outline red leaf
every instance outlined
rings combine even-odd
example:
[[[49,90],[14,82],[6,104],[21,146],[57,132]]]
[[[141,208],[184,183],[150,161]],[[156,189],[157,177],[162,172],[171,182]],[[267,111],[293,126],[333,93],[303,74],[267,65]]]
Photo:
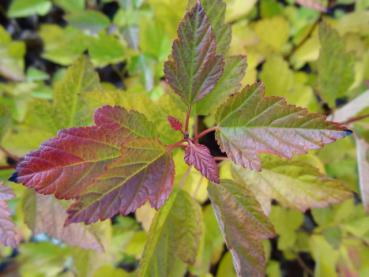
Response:
[[[188,165],[193,165],[196,169],[200,171],[203,176],[216,183],[219,183],[219,176],[218,167],[215,160],[206,146],[189,141],[189,143],[185,150],[185,155],[184,159]]]
[[[56,137],[44,143],[39,150],[29,153],[17,167],[17,171],[11,179],[21,183],[43,194],[53,194],[60,199],[76,199],[78,204],[74,204],[69,210],[68,223],[83,221],[88,223],[114,216],[118,213],[126,214],[133,211],[149,200],[153,207],[159,208],[167,198],[172,188],[174,171],[171,157],[166,151],[164,146],[154,138],[156,134],[153,130],[153,125],[141,114],[118,107],[105,106],[97,110],[95,114],[95,126],[67,129],[60,131]]]
[[[3,245],[8,246],[15,248],[19,243],[20,238],[19,234],[16,230],[15,225],[11,219],[11,213],[8,207],[6,200],[12,199],[14,197],[14,193],[12,191],[9,187],[5,187],[1,181],[0,183],[0,223],[1,221],[0,228],[0,241]]]
[[[167,118],[170,125],[172,129],[176,130],[177,131],[181,131],[182,129],[182,123],[176,118],[172,116],[168,116],[168,118]]]

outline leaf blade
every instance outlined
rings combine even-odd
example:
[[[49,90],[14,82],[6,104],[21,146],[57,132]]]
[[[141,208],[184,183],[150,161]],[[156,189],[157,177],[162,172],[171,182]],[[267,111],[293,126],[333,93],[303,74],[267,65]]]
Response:
[[[219,128],[216,132],[216,138],[221,148],[235,163],[247,168],[258,170],[262,169],[258,154],[263,153],[268,153],[284,157],[289,158],[296,154],[302,154],[312,149],[318,149],[324,145],[353,133],[342,125],[337,123],[326,121],[323,115],[310,113],[305,109],[287,104],[283,98],[275,97],[264,97],[264,89],[261,83],[247,87],[239,93],[232,96],[218,109],[216,119]]]
[[[180,95],[188,106],[199,100],[209,93],[213,89],[223,72],[223,57],[216,54],[216,44],[215,37],[203,8],[198,2],[189,13],[187,13],[184,19],[180,24],[178,30],[178,39],[174,40],[172,54],[170,58],[164,65],[164,70],[167,81],[177,94]]]

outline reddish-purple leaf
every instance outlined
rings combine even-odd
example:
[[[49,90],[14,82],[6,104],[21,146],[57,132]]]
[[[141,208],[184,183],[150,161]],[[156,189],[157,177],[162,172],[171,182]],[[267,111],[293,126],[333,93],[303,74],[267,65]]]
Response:
[[[188,165],[193,165],[196,169],[200,171],[203,176],[216,183],[219,183],[219,176],[218,167],[215,160],[206,146],[196,143],[190,141],[185,150],[185,155],[184,159]]]
[[[20,239],[20,235],[16,230],[15,225],[12,221],[11,217],[11,213],[9,209],[6,201],[11,199],[14,197],[14,193],[12,191],[9,187],[4,186],[2,182],[0,182],[0,243],[6,246],[9,246],[15,248],[19,243]]]
[[[216,120],[218,124],[218,129],[216,133],[216,138],[222,150],[236,163],[244,167],[260,171],[261,167],[259,153],[269,153],[290,159],[294,154],[302,154],[311,149],[318,149],[327,144],[353,133],[342,125],[333,122],[327,121],[323,115],[315,113],[310,113],[305,109],[291,105],[288,105],[284,99],[279,97],[265,97],[263,84],[259,83],[252,86],[247,87],[239,93],[231,96],[224,104],[220,106],[217,112]]]
[[[182,129],[182,123],[176,118],[172,116],[168,116],[168,118],[167,118],[170,125],[172,129],[176,130],[177,131],[181,131]]]
[[[11,179],[21,183],[43,194],[53,194],[60,199],[75,199],[79,201],[69,209],[69,223],[82,221],[90,223],[113,216],[119,212],[124,214],[134,211],[148,199],[153,207],[159,208],[167,198],[171,190],[174,171],[171,157],[167,152],[164,146],[154,138],[156,134],[151,123],[141,114],[118,107],[105,106],[97,110],[95,114],[95,126],[67,129],[60,131],[56,138],[51,139],[42,145],[40,149],[25,156],[24,160],[17,165],[17,171]]]
[[[204,10],[199,1],[191,11],[187,13],[184,19],[180,24],[178,30],[178,37],[173,44],[172,54],[170,58],[165,64],[164,70],[167,81],[177,94],[180,95],[186,104],[190,105],[201,99],[213,89],[223,72],[224,62],[222,56],[216,55],[216,39]]]

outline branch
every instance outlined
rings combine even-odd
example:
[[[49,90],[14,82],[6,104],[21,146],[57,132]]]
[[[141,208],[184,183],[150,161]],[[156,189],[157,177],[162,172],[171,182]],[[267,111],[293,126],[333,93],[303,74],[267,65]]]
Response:
[[[343,124],[348,124],[356,122],[364,119],[369,118],[369,114],[364,114],[366,115],[356,116],[351,118],[343,122]]]
[[[0,150],[8,157],[18,162],[20,159],[19,157],[11,153],[6,149],[2,146],[0,144]]]
[[[2,165],[4,166],[0,166],[0,170],[4,170],[15,169],[16,167],[12,165]]]
[[[215,127],[209,128],[203,131],[199,134],[196,136],[195,136],[194,140],[197,142],[199,139],[203,137],[209,133],[213,132],[219,129],[218,128],[216,125]]]

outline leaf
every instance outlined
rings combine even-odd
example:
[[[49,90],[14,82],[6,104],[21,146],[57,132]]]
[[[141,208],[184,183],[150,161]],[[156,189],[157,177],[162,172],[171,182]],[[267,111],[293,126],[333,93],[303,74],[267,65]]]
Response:
[[[24,60],[23,60],[25,53],[26,48],[24,42],[20,41],[12,41],[10,36],[2,26],[0,26],[0,74],[5,77],[15,81],[20,81],[24,79]]]
[[[355,62],[355,58],[353,53],[348,53],[345,48],[344,40],[340,37],[337,31],[332,28],[326,23],[321,23],[319,30],[319,37],[321,45],[321,48],[317,64],[318,76],[318,88],[323,98],[327,101],[330,106],[335,106],[335,101],[336,99],[345,95],[355,79],[355,72],[354,68]]]
[[[247,64],[246,63],[246,58],[243,56],[232,56],[224,58],[224,71],[221,77],[211,92],[198,102],[196,106],[196,112],[202,115],[206,115],[210,113],[222,103],[226,97],[238,91],[241,87],[241,81],[245,74]]]
[[[325,207],[330,204],[337,203],[352,196],[350,190],[338,180],[326,176],[320,172],[318,168],[308,162],[303,158],[297,157],[291,160],[287,160],[267,155],[262,157],[262,165],[263,171],[257,172],[237,166],[233,167],[233,175],[237,180],[252,191],[267,214],[270,212],[271,204],[271,200],[275,199],[283,206],[304,211],[311,208]]]
[[[104,32],[100,32],[99,36],[91,40],[91,44],[88,47],[89,53],[91,56],[91,60],[94,65],[99,67],[103,67],[109,64],[112,64],[120,62],[124,60],[126,51],[121,42],[115,37]]]
[[[278,155],[282,157],[290,158],[295,154],[301,154],[306,152],[311,149],[319,149],[324,145],[353,133],[343,126],[333,122],[326,121],[323,115],[310,113],[305,109],[287,104],[283,98],[275,97],[264,97],[264,87],[260,82],[252,86],[248,86],[239,93],[233,95],[218,109],[216,119],[218,123],[218,129],[216,132],[216,138],[223,152],[227,153],[228,157],[238,164],[244,167],[256,170],[261,170],[260,160],[258,156],[259,153],[268,153]]]
[[[43,42],[43,50],[42,57],[55,63],[63,65],[69,65],[73,63],[87,48],[90,43],[90,39],[81,31],[70,26],[65,27],[67,28],[62,28],[57,25],[51,24],[43,24],[40,29],[39,34]]]
[[[53,194],[59,199],[78,199],[68,210],[69,215],[66,223],[79,222],[91,223],[109,218],[118,213],[127,214],[133,211],[149,200],[152,206],[158,209],[167,198],[172,188],[174,171],[173,161],[163,145],[155,139],[155,132],[151,123],[141,114],[118,107],[105,106],[95,111],[95,126],[66,129],[59,132],[57,136],[42,144],[39,150],[27,154],[22,161],[18,164],[16,173],[12,176],[11,180],[21,183],[43,194]]]
[[[103,246],[97,237],[91,229],[82,224],[75,224],[65,227],[64,223],[67,217],[67,213],[61,204],[54,198],[50,196],[45,196],[33,193],[34,192],[29,191],[24,198],[24,204],[25,222],[32,231],[34,235],[45,233],[54,238],[60,240],[69,245],[76,246],[87,249],[91,249],[99,251],[104,251]]]
[[[166,203],[155,217],[151,226],[142,259],[140,263],[138,276],[182,276],[184,273],[184,263],[194,263],[202,231],[201,226],[201,210],[199,205],[185,191],[179,190],[174,192]]]
[[[223,73],[223,57],[216,55],[216,43],[215,36],[212,30],[206,15],[201,5],[198,2],[191,11],[187,13],[185,17],[178,27],[178,39],[174,40],[172,54],[168,61],[165,63],[164,70],[167,81],[177,94],[180,95],[186,104],[190,105],[199,100],[209,93],[210,93]]]
[[[230,180],[221,180],[220,184],[209,184],[208,190],[210,199],[214,209],[218,222],[221,227],[227,245],[233,256],[233,262],[238,276],[264,276],[265,259],[262,240],[270,238],[274,236],[273,226],[271,224],[263,213],[259,204],[249,190],[244,187],[237,184]]]
[[[180,131],[182,130],[182,123],[176,118],[172,116],[168,116],[168,118],[167,118],[170,125],[173,130]]]
[[[211,26],[216,38],[217,49],[217,53],[223,55],[227,52],[231,42],[232,34],[231,25],[225,23],[226,5],[223,0],[202,0],[201,3],[207,16]]]
[[[78,12],[74,12],[65,16],[66,21],[72,26],[83,31],[93,34],[97,34],[98,33],[102,30],[108,27],[110,23],[110,21],[108,17],[102,13],[94,10],[86,10],[84,11]]]
[[[1,220],[0,229],[0,243],[6,246],[12,247],[14,248],[18,246],[20,240],[20,236],[16,230],[16,227],[11,218],[11,213],[8,207],[7,200],[14,198],[14,193],[10,188],[5,186],[1,181],[0,183],[0,222]]]
[[[60,129],[70,127],[77,125],[82,125],[90,122],[90,111],[86,102],[88,101],[87,94],[92,91],[100,89],[99,78],[96,72],[94,71],[93,66],[86,56],[81,56],[67,70],[63,78],[55,83],[53,90],[53,102],[51,103],[44,101],[34,101],[30,107],[30,111],[27,120],[30,125],[35,126],[41,129],[45,129],[53,134]]]
[[[360,190],[361,196],[365,210],[369,213],[369,158],[368,160],[369,154],[369,144],[366,140],[359,136],[360,135],[355,134],[355,138],[357,154],[357,161],[358,166],[359,180]]]
[[[327,9],[318,1],[314,0],[296,0],[296,3],[300,4],[300,5],[305,7],[308,8],[318,11],[322,12],[326,12]]]
[[[218,167],[215,160],[206,146],[196,143],[189,141],[185,149],[185,155],[184,159],[189,166],[193,165],[197,170],[201,172],[201,174],[210,180],[216,183],[219,183],[219,176]]]
[[[50,1],[46,0],[15,0],[13,1],[12,1],[9,9],[7,13],[9,17],[13,17],[14,18],[31,16],[35,14],[42,15],[46,15],[52,7],[52,3]]]

